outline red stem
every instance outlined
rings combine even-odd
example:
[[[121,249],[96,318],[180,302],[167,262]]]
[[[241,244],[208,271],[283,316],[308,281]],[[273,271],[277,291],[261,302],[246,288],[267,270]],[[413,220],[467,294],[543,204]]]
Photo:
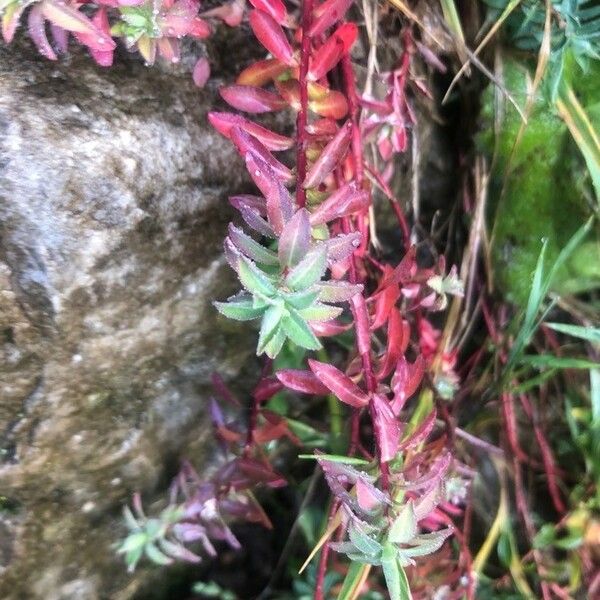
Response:
[[[297,171],[296,194],[296,202],[299,209],[306,205],[306,191],[303,185],[306,176],[307,166],[307,154],[308,138],[306,130],[307,125],[308,105],[307,75],[309,67],[309,62],[311,51],[311,42],[308,32],[310,28],[312,20],[313,4],[314,0],[303,0],[302,5],[302,38],[300,60],[299,82],[300,90],[300,109],[297,118]]]

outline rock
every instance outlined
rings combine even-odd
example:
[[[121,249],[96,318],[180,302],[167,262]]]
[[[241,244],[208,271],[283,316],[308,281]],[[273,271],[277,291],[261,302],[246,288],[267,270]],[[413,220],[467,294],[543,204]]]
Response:
[[[163,493],[182,455],[191,456],[196,464],[211,452],[212,438],[204,411],[213,369],[229,379],[252,352],[253,337],[218,316],[210,301],[228,296],[237,286],[220,253],[229,213],[226,195],[244,188],[244,168],[229,144],[206,125],[206,113],[217,101],[215,80],[202,91],[194,87],[189,74],[147,68],[133,60],[122,60],[108,71],[98,68],[82,53],[52,64],[21,43],[21,47],[0,48],[0,377],[0,597],[5,599],[84,600],[131,598],[163,576],[158,568],[127,574],[112,545],[122,536],[121,507],[139,489],[151,500]]]

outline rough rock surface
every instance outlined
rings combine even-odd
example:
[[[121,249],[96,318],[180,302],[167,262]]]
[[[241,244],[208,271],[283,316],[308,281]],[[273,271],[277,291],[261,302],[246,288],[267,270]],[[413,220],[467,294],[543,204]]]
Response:
[[[235,287],[219,252],[229,214],[226,195],[243,184],[243,169],[228,144],[206,126],[206,111],[216,102],[215,81],[208,91],[195,89],[191,77],[123,60],[106,72],[82,54],[52,65],[23,45],[0,50],[0,597],[4,599],[85,600],[167,597],[142,591],[160,572],[142,570],[129,577],[111,546],[123,534],[120,508],[137,488],[150,497],[165,487],[181,454],[206,455],[212,442],[204,413],[210,374],[215,368],[231,378],[251,351],[252,340],[246,340],[239,329],[217,317],[210,300],[226,297]]]

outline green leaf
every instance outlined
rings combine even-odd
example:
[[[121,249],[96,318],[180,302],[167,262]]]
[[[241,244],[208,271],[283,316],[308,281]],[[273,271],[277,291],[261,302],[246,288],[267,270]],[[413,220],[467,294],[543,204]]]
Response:
[[[315,303],[315,304],[300,311],[301,316],[308,321],[315,321],[320,322],[329,321],[335,318],[341,314],[343,310],[341,307],[332,306],[320,303]]]
[[[358,562],[352,562],[348,570],[341,589],[337,596],[337,600],[349,600],[353,598],[356,598],[357,588],[362,583],[365,571],[368,567],[368,565]]]
[[[600,343],[600,328],[578,326],[560,323],[545,323],[545,325],[556,331],[595,343]]]
[[[265,346],[264,351],[266,355],[270,358],[274,359],[278,355],[281,350],[286,339],[286,336],[282,329],[283,328],[278,328],[274,335]]]
[[[390,528],[388,535],[388,541],[394,543],[406,543],[410,540],[413,539],[417,532],[417,522],[413,502],[409,501],[402,509]]]
[[[390,595],[390,600],[412,600],[410,589],[406,575],[403,569],[398,562],[396,548],[389,542],[384,545],[382,555],[381,562],[388,591]]]
[[[125,556],[125,561],[127,565],[129,572],[133,572],[136,568],[137,564],[142,556],[144,550],[144,546],[140,546],[135,548],[134,548],[127,552]]]
[[[239,256],[237,264],[237,270],[239,278],[243,286],[252,294],[259,294],[268,297],[270,297],[276,294],[276,289],[271,281],[266,274],[244,256]]]
[[[293,342],[302,347],[311,350],[317,350],[321,348],[321,344],[306,322],[294,309],[290,309],[288,315],[284,316],[282,320],[282,328],[287,335]]]
[[[137,532],[129,535],[123,542],[117,551],[119,554],[130,552],[130,551],[139,547],[143,548],[146,543],[148,539],[147,535],[143,532]]]
[[[369,536],[364,530],[360,529],[356,523],[352,523],[349,528],[349,538],[359,551],[368,556],[373,557],[378,556],[382,550],[382,545],[377,541]]]
[[[234,298],[226,302],[214,302],[215,308],[222,314],[228,318],[240,321],[246,321],[253,320],[261,316],[265,311],[265,307],[255,308],[252,297],[241,297]]]
[[[355,457],[342,456],[338,455],[328,454],[302,454],[297,457],[303,459],[310,459],[325,460],[330,462],[346,464],[353,465],[366,465],[370,463],[366,460]]]
[[[539,355],[528,355],[522,356],[519,362],[523,364],[539,367],[559,369],[593,369],[599,367],[597,362],[582,358],[564,357],[559,357],[552,355],[541,354]]]
[[[311,289],[301,291],[281,294],[285,301],[285,302],[294,308],[300,310],[310,307],[318,298],[319,292]]]
[[[261,324],[257,349],[257,354],[262,354],[266,349],[267,344],[272,340],[279,337],[280,328],[280,324],[285,313],[282,301],[269,307],[264,314]]]
[[[144,550],[147,557],[153,562],[160,565],[167,565],[173,563],[172,559],[167,556],[162,552],[154,545],[150,543],[151,544],[147,544]]]
[[[325,272],[327,265],[327,247],[323,244],[319,244],[311,250],[301,262],[289,272],[286,278],[286,283],[292,290],[303,290],[310,287],[319,281]]]

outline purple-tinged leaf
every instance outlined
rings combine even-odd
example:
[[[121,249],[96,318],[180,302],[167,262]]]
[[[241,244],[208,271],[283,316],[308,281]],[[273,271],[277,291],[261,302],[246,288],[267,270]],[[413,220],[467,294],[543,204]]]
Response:
[[[313,21],[308,34],[312,38],[320,35],[338,21],[342,19],[354,0],[327,0],[314,9],[313,14]]]
[[[443,498],[442,491],[442,485],[439,483],[434,486],[416,502],[414,507],[415,515],[418,521],[426,518],[436,507]]]
[[[210,63],[206,57],[200,57],[196,63],[193,70],[192,74],[192,78],[195,85],[200,88],[203,88],[206,84],[210,76]]]
[[[235,407],[240,408],[241,404],[229,388],[221,376],[216,371],[212,373],[211,380],[211,384],[215,391],[220,397],[223,400]]]
[[[278,23],[282,25],[286,25],[288,18],[287,11],[282,0],[250,0],[250,2],[255,8],[268,14]]]
[[[260,43],[276,58],[287,65],[292,66],[296,64],[293,50],[280,24],[269,14],[260,10],[252,10],[249,15],[249,22],[254,34]]]
[[[266,402],[270,399],[277,393],[283,389],[283,384],[274,377],[266,377],[261,379],[253,391],[252,396],[260,403]],[[263,410],[263,416],[266,416],[266,411]]]
[[[267,221],[262,218],[257,210],[246,205],[242,205],[238,208],[243,220],[247,223],[247,225],[265,237],[274,238],[276,237],[274,231]]]
[[[42,14],[40,5],[39,4],[32,7],[28,15],[28,30],[31,38],[39,52],[44,56],[50,60],[57,60],[57,57],[47,38],[45,26],[45,20]]]
[[[437,414],[434,408],[423,421],[419,425],[415,431],[407,438],[400,443],[400,450],[406,450],[414,447],[424,442],[432,431],[436,421]]]
[[[303,290],[309,288],[320,280],[326,271],[327,265],[327,250],[325,244],[319,244],[311,249],[307,254],[304,259],[289,272],[285,280],[287,285],[293,290]]]
[[[230,113],[220,112],[209,112],[208,119],[211,124],[218,132],[231,139],[231,131],[233,127],[238,127],[244,131],[258,139],[268,150],[275,151],[281,151],[289,149],[293,144],[292,138],[280,135],[265,128],[241,116]]]
[[[307,362],[315,375],[338,399],[349,405],[360,409],[369,403],[369,397],[346,375],[332,365],[311,359]]]
[[[324,242],[323,242],[327,247],[328,262],[330,265],[336,262],[344,260],[350,256],[359,248],[361,239],[361,232],[354,232],[347,234],[341,234]]]
[[[310,168],[302,185],[305,188],[311,188],[316,187],[322,183],[327,176],[344,158],[350,144],[352,132],[352,121],[347,121],[340,129],[336,135],[326,146],[319,157]]]
[[[265,60],[258,61],[245,68],[238,76],[236,83],[239,85],[246,85],[260,87],[269,83],[284,73],[289,67],[273,57]]]
[[[389,501],[384,494],[371,483],[359,477],[356,482],[356,492],[358,504],[363,510],[371,512],[385,504],[389,504]]]
[[[180,44],[178,39],[170,37],[163,37],[156,40],[159,56],[168,62],[176,64],[180,62],[181,55]]]
[[[307,77],[309,81],[317,81],[326,75],[341,59],[349,50],[356,39],[358,32],[357,26],[353,23],[345,23],[338,27],[328,40],[315,52],[311,61]]]
[[[230,204],[240,211],[242,207],[246,207],[256,211],[259,215],[264,216],[267,214],[266,207],[266,200],[259,196],[245,194],[232,196],[229,199]]]
[[[310,247],[311,233],[311,229],[309,221],[309,212],[304,208],[298,210],[284,227],[280,236],[278,249],[279,261],[282,267],[293,267],[299,263],[306,255]]]
[[[68,32],[62,28],[58,26],[51,23],[50,25],[50,29],[54,47],[58,54],[66,54],[68,47]]]
[[[108,35],[96,27],[85,15],[62,0],[43,0],[39,5],[44,17],[49,21],[66,30],[86,35],[84,43],[90,48],[100,51],[110,51],[116,47],[114,40]]]
[[[192,21],[190,30],[189,35],[195,38],[200,39],[205,39],[211,35],[213,31],[211,25],[206,21],[199,17],[195,17]]]
[[[257,186],[266,197],[266,210],[269,223],[277,235],[280,235],[286,222],[293,216],[293,199],[287,190],[280,181],[276,179],[272,171],[266,163],[258,157],[249,153],[246,157],[246,166],[250,175]]]
[[[170,556],[178,560],[186,561],[192,563],[200,563],[202,558],[183,546],[172,542],[163,538],[158,541],[158,543],[163,551]],[[205,533],[202,537],[202,539],[209,543],[211,547],[212,547]]]
[[[220,88],[220,93],[223,99],[230,105],[239,110],[251,113],[263,113],[281,110],[287,107],[287,102],[275,93],[257,87],[245,85],[232,85]]]
[[[257,263],[267,265],[278,265],[279,261],[277,255],[273,252],[265,248],[233,224],[230,224],[228,230],[229,238],[234,246],[236,248],[248,258]]]
[[[397,266],[389,273],[386,276],[379,286],[381,291],[389,286],[405,283],[412,279],[416,273],[417,269],[416,258],[416,247],[412,246],[405,255]]]
[[[375,394],[372,398],[371,410],[376,437],[380,454],[380,461],[387,462],[395,458],[398,451],[400,440],[400,432],[399,423],[387,399],[383,396],[379,394]]]
[[[326,200],[317,207],[310,217],[310,221],[312,225],[323,224],[335,219],[345,217],[357,212],[362,212],[368,209],[370,202],[370,196],[367,191],[358,189],[355,182],[351,182],[343,186],[330,195]]]
[[[319,299],[324,302],[338,303],[347,301],[355,295],[363,291],[363,286],[359,284],[351,284],[346,281],[325,281],[318,284],[318,289],[320,290]]]
[[[274,157],[261,142],[235,125],[231,130],[230,135],[231,139],[242,156],[245,157],[249,153],[263,161],[273,173],[278,180],[283,182],[290,183],[294,180],[294,176],[290,169]]]
[[[74,33],[78,40],[88,46],[91,56],[97,64],[104,67],[108,67],[112,66],[113,62],[114,49],[104,50],[99,50],[95,49],[88,43],[86,41],[87,34]],[[108,36],[110,36],[110,26],[108,18],[108,13],[106,7],[101,7],[95,13],[91,20],[98,29],[102,31]]]
[[[229,238],[225,238],[224,243],[223,241],[224,256],[229,266],[236,272],[238,268],[238,260],[241,254],[235,247]]]
[[[284,369],[277,372],[276,375],[280,382],[286,387],[295,391],[302,393],[318,395],[328,395],[330,390],[319,381],[312,371],[299,370],[293,369]]]

